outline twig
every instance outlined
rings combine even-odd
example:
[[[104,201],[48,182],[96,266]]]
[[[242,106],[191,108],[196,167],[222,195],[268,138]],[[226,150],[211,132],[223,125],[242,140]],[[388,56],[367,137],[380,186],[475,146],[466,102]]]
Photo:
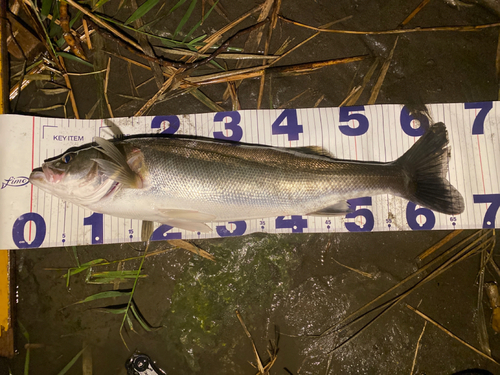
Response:
[[[478,333],[480,346],[482,351],[491,356],[491,349],[489,344],[489,340],[486,323],[483,304],[484,279],[485,273],[485,268],[490,258],[486,248],[485,247],[481,253],[481,258],[479,274],[478,290],[477,311],[477,319]],[[493,247],[490,248],[493,250]]]
[[[182,73],[181,70],[189,69],[193,69],[205,64],[211,61],[216,58],[219,54],[226,51],[232,41],[238,37],[254,30],[258,29],[268,21],[265,20],[247,28],[239,31],[231,37],[224,43],[215,51],[208,57],[204,59],[197,62],[178,63],[170,65],[180,69],[168,79],[157,92],[134,116],[140,116],[147,112],[162,94],[171,86],[176,74]]]
[[[431,0],[423,0],[407,18],[402,22],[400,26],[402,27],[409,23],[430,1]]]
[[[337,259],[332,258],[332,260],[336,263],[341,266],[357,273],[363,276],[370,278],[374,278],[374,275],[371,274],[366,272],[361,271],[343,264],[336,260]]]
[[[373,75],[381,59],[377,57],[374,61],[370,67],[368,71],[363,78],[362,84],[359,86],[353,88],[349,94],[339,106],[350,106],[355,105]]]
[[[67,0],[65,1],[92,19],[95,23],[108,30],[112,33],[117,36],[124,41],[128,43],[137,49],[142,51],[141,46],[131,39],[116,29],[112,27],[107,23],[102,20],[91,12],[77,3],[76,1],[72,0]]]
[[[417,258],[420,261],[432,254],[435,251],[441,247],[455,237],[463,232],[463,230],[454,230],[446,236],[437,243],[419,255]]]
[[[92,43],[90,38],[90,34],[88,29],[88,25],[85,19],[84,18],[82,22],[84,29],[85,37],[87,44],[87,46],[89,50],[92,50]]]
[[[79,116],[77,105],[76,102],[72,88],[69,76],[68,76],[64,61],[64,60],[60,55],[58,58],[63,71],[62,73],[65,80],[66,85],[69,90],[69,93],[72,106],[75,117],[77,119],[81,118]]]
[[[423,336],[427,324],[427,320],[424,324],[422,331],[418,339],[416,347],[413,361],[411,370],[410,375],[413,375],[414,368],[416,363],[417,356],[420,345],[421,340]]]
[[[216,43],[221,37],[224,33],[230,30],[244,20],[250,16],[254,13],[260,10],[263,6],[263,3],[255,7],[224,27],[217,31],[213,34],[204,40],[205,44],[199,51],[200,53],[204,53]],[[264,21],[265,17],[264,19],[259,21]]]
[[[105,79],[104,86],[104,95],[107,106],[109,113],[110,117],[112,118],[114,117],[111,106],[109,102],[107,91],[109,82],[110,67],[111,59],[112,58],[108,57],[108,62],[107,66]]]
[[[327,29],[323,29],[311,26],[279,16],[279,18],[286,22],[291,23],[298,26],[317,31],[328,33],[350,34],[361,35],[381,35],[402,34],[418,32],[445,31],[450,31],[467,32],[478,31],[490,28],[500,27],[500,22],[488,24],[467,26],[453,26],[431,27],[419,27],[411,29],[399,29],[376,31],[361,31],[349,30]]]
[[[491,361],[498,365],[500,365],[497,361],[490,356],[482,352],[455,335],[447,329],[426,315],[415,308],[407,304],[406,307],[414,312],[443,331],[453,338],[477,353],[478,354]]]
[[[67,2],[63,0],[59,2],[60,25],[63,31],[63,37],[70,48],[70,51],[75,55],[79,57],[84,60],[88,60],[87,59],[81,46],[79,37],[74,37],[71,32],[71,29],[69,25],[70,19],[67,8]]]
[[[403,280],[354,312],[320,334],[320,337],[330,333],[335,330],[336,331],[344,328],[347,326],[345,323],[352,320],[352,322],[359,320],[361,312],[367,309],[367,308],[404,284],[427,270],[427,269],[441,261],[449,254],[456,250],[483,231],[477,231],[436,258],[412,274],[403,279]],[[489,235],[489,231],[475,240],[454,256],[444,263],[416,285],[420,285],[432,275],[463,254],[482,240]],[[389,301],[378,308],[388,305]],[[356,316],[359,316],[355,319],[352,319]],[[375,308],[370,311],[376,310]]]
[[[368,102],[369,105],[375,104],[377,98],[386,75],[389,67],[391,63],[394,52],[398,42],[399,36],[397,36],[395,41],[393,47],[390,52],[389,55],[384,62],[381,69],[379,77],[376,83],[373,88],[369,99]]]
[[[252,345],[253,349],[256,359],[259,372],[262,374],[264,373],[264,367],[261,360],[255,345],[254,341],[243,320],[238,310],[234,310],[243,328],[245,333],[250,340]]]

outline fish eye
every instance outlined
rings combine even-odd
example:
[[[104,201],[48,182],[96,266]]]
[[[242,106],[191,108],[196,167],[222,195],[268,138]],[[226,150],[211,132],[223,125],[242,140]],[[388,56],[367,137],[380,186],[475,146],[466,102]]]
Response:
[[[69,154],[65,154],[61,159],[63,163],[67,164],[73,159],[73,155],[75,154],[71,153],[67,153]]]

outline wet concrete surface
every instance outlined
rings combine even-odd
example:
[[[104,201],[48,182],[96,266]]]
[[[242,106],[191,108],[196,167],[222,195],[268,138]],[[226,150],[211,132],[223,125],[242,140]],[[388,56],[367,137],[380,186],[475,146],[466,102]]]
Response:
[[[266,347],[280,329],[279,352],[271,374],[364,374],[411,373],[415,352],[425,321],[405,306],[414,306],[473,346],[479,347],[477,306],[480,257],[476,255],[460,263],[420,288],[340,348],[333,350],[357,330],[350,329],[336,334],[317,337],[323,331],[423,266],[414,259],[448,233],[443,231],[419,232],[266,235],[262,234],[195,242],[198,246],[215,256],[215,263],[182,250],[173,250],[145,260],[144,271],[149,277],[139,280],[134,301],[151,326],[162,327],[148,333],[135,321],[135,333],[126,328],[124,345],[118,332],[123,316],[104,312],[97,307],[125,303],[126,299],[96,301],[88,304],[73,305],[88,296],[113,287],[87,284],[84,273],[72,276],[68,288],[61,272],[46,269],[76,267],[73,248],[59,248],[16,251],[17,317],[29,333],[31,343],[42,344],[30,352],[30,373],[57,374],[85,344],[91,349],[94,374],[125,374],[124,361],[136,350],[149,354],[168,374],[256,374],[248,362],[255,362],[252,346],[235,314],[239,310],[264,360],[268,358]],[[498,95],[495,61],[498,37],[498,27],[476,32],[421,32],[401,35],[377,102],[407,104],[496,100]],[[321,34],[281,62],[285,65],[368,54],[366,61],[325,68],[307,75],[288,77],[267,77],[263,107],[313,107],[321,96],[320,107],[339,106],[354,85],[359,84],[375,58],[387,56],[397,38],[393,35],[355,35]],[[395,30],[420,1],[307,1],[283,2],[280,13],[285,17],[315,26],[352,16],[336,26],[341,29],[360,30]],[[431,324],[427,324],[421,339],[413,374],[449,374],[471,368],[479,368],[500,374],[500,366],[474,352]],[[469,6],[433,0],[406,27],[419,27],[486,24],[499,21],[498,15],[486,2]],[[130,84],[122,79],[128,65],[115,57],[111,68],[110,99],[117,116],[131,116],[143,103],[118,96],[132,94]],[[116,260],[140,255],[141,244],[80,247],[76,249],[80,263],[100,258]],[[211,111],[188,94],[155,105],[149,114],[179,114]],[[98,98],[97,82],[93,77],[76,77],[72,80],[81,115],[87,114]],[[17,113],[25,113],[31,108],[53,105],[59,99],[38,94],[39,82],[26,89],[16,104]],[[293,45],[312,35],[312,31],[279,21],[270,50],[274,51],[290,36]],[[238,91],[242,109],[256,108],[259,80],[244,80]],[[16,374],[22,374],[26,355],[25,338],[17,329],[18,356],[1,364]],[[483,303],[493,358],[500,358],[500,338],[490,328],[491,311],[485,296]],[[231,21],[255,4],[222,1]],[[224,21],[214,13],[200,29],[209,34],[224,25]],[[225,84],[202,89],[213,101],[222,101]],[[183,15],[174,12],[169,19],[156,25],[158,29],[171,31]],[[131,66],[136,84],[150,79],[150,72]],[[146,99],[157,91],[152,81],[138,91]],[[105,49],[133,57],[112,43],[104,41]],[[373,78],[357,104],[366,104],[373,82]],[[167,243],[154,242],[149,251],[169,248]],[[46,116],[65,116],[58,109],[39,113]],[[492,281],[499,277],[486,268],[485,281]],[[472,233],[467,230],[451,241],[448,247]],[[124,269],[137,269],[139,261],[125,262]],[[81,71],[81,66],[68,61],[69,71]],[[80,360],[69,373],[82,373]],[[366,276],[341,266],[338,262],[370,275]],[[108,116],[104,110],[95,112],[94,117]],[[228,110],[232,107],[228,100],[219,104]],[[119,284],[118,288],[132,288],[131,282]],[[290,101],[309,87],[308,94]]]

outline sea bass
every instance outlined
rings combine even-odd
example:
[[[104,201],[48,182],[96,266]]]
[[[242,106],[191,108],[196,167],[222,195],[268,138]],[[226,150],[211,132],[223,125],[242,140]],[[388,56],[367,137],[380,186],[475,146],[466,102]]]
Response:
[[[347,199],[382,194],[392,194],[445,214],[460,214],[464,209],[464,199],[446,178],[449,156],[447,132],[443,122],[431,126],[409,150],[395,161],[385,163],[344,160],[337,159],[319,147],[284,148],[184,136],[132,136],[111,140],[96,137],[96,143],[71,148],[61,155],[45,160],[41,168],[34,169],[29,177],[32,184],[62,199],[97,212],[119,217],[156,222],[187,230],[205,232],[211,230],[207,223],[292,215],[343,215],[351,211]]]

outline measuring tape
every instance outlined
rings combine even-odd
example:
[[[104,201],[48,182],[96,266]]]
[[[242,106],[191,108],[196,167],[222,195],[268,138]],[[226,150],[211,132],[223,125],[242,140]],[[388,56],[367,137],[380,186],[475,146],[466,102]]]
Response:
[[[500,163],[499,118],[500,102],[479,102],[481,103],[432,104],[427,106],[432,122],[444,122],[447,127],[451,150],[448,179],[463,195],[466,209],[461,215],[445,215],[388,194],[349,200],[353,212],[341,217],[283,216],[244,221],[210,223],[212,231],[207,233],[192,232],[157,224],[152,240],[175,239],[197,239],[243,235],[254,232],[287,233],[349,232],[494,228],[500,203],[500,176],[498,170]],[[61,154],[69,148],[93,141],[96,136],[110,138],[111,134],[104,120],[57,119],[14,115],[1,115],[0,134],[2,140],[0,176],[1,181],[0,196],[0,248],[29,248],[128,242],[140,241],[141,221],[119,218],[90,211],[59,199],[31,185],[28,180],[31,169],[41,166],[45,159]],[[184,134],[282,147],[321,146],[339,159],[386,162],[395,160],[411,147],[430,125],[426,120],[416,121],[405,107],[398,104],[331,108],[264,110],[248,110],[213,113],[112,119],[125,135],[153,133]]]

